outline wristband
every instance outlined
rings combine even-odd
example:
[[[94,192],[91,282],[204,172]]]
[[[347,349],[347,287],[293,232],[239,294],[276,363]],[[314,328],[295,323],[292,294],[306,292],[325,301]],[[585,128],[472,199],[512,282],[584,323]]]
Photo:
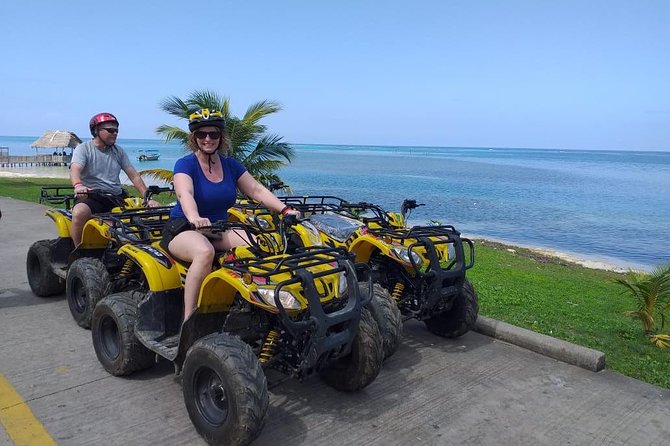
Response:
[[[73,186],[73,188],[75,188],[79,185],[83,185],[83,183],[81,182],[76,182]]]
[[[288,211],[294,209],[288,205],[284,207],[280,212],[281,215],[286,215],[286,214]]]

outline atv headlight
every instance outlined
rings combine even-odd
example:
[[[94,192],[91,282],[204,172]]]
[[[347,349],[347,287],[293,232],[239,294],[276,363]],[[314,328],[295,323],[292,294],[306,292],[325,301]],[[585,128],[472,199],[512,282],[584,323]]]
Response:
[[[318,229],[314,225],[307,221],[303,221],[301,224],[307,229],[306,233],[310,243],[310,246],[322,246],[323,243],[320,237]]]
[[[269,222],[263,218],[261,218],[257,216],[252,216],[254,217],[251,217],[252,222],[257,225],[260,229],[265,230],[267,230],[271,227]]]
[[[405,248],[393,247],[392,250],[397,256],[405,262],[411,264],[410,255],[410,251]],[[411,255],[414,262],[417,267],[422,264],[422,259],[416,252],[412,251]]]
[[[338,286],[339,297],[341,297],[345,295],[348,290],[348,283],[346,275],[344,271],[339,272],[339,288]]]
[[[285,290],[279,290],[279,299],[282,305],[285,309],[289,309],[293,310],[301,308],[300,302],[289,292]],[[276,307],[274,296],[275,292],[275,288],[258,288],[257,291],[260,296],[264,302],[271,306]]]
[[[447,254],[448,252],[448,260],[455,259],[456,255],[456,252],[455,247],[453,244],[449,244],[448,247]]]

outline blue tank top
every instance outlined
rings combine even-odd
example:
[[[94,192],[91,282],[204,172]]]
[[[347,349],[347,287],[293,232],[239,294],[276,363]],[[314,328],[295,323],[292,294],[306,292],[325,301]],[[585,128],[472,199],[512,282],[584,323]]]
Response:
[[[185,173],[192,178],[194,189],[194,197],[200,216],[208,219],[212,222],[227,220],[227,210],[234,205],[237,193],[237,180],[247,169],[239,162],[232,158],[219,155],[222,164],[224,175],[222,182],[215,183],[206,178],[200,167],[195,154],[191,154],[177,160],[174,169],[174,173]],[[186,218],[179,201],[170,213],[171,218]]]

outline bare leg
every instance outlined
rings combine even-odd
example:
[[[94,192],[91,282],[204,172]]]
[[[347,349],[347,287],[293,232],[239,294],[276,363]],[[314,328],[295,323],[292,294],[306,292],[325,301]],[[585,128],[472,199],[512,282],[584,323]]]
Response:
[[[72,212],[72,217],[70,234],[73,241],[75,248],[81,243],[82,235],[83,228],[86,222],[91,218],[92,214],[91,210],[87,204],[83,203],[78,203],[73,207]]]
[[[210,241],[201,234],[195,231],[186,231],[177,235],[169,244],[169,249],[170,253],[180,259],[191,263],[186,276],[184,291],[184,320],[188,319],[195,309],[201,285],[204,279],[211,271],[214,254],[214,247]]]
[[[225,231],[222,235],[222,239],[214,243],[214,245],[217,249],[226,250],[231,249],[237,246],[248,245],[249,243],[246,232],[240,230],[232,229]]]

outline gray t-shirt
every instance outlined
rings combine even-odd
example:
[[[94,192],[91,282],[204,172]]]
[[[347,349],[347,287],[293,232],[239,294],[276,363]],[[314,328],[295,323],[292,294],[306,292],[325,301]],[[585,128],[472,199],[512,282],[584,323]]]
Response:
[[[99,190],[119,195],[122,191],[119,175],[122,169],[125,171],[131,164],[126,152],[116,144],[107,147],[103,150],[98,149],[92,140],[77,145],[73,152],[72,163],[79,163],[82,167],[81,180],[84,185],[90,189]]]

